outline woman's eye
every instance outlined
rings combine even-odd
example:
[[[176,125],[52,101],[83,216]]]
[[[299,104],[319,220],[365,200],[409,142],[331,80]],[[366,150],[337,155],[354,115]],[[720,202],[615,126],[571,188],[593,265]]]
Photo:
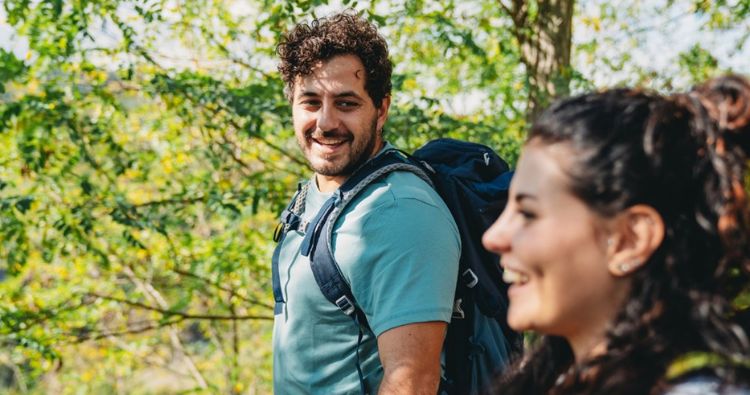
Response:
[[[536,218],[536,214],[533,212],[529,210],[519,209],[518,212],[525,220],[531,220]]]

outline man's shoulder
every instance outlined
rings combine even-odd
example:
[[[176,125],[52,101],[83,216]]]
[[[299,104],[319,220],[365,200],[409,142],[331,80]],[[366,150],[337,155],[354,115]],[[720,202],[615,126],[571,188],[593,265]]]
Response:
[[[415,199],[432,204],[436,201],[442,202],[442,200],[432,186],[414,172],[407,170],[399,170],[388,173],[374,182],[363,192],[379,196],[378,192],[384,196],[386,191],[389,196],[380,197],[386,199],[389,197],[396,200],[401,199]],[[398,150],[388,142],[380,154],[393,150]]]
[[[430,203],[442,200],[433,187],[415,173],[407,170],[396,170],[385,175],[374,181],[360,193],[364,196],[372,196],[377,198],[386,200],[415,199]]]
[[[427,203],[432,203],[442,200],[433,187],[424,180],[414,173],[409,171],[394,171],[383,178],[379,186],[384,188],[388,188],[394,199],[415,199],[423,201]]]
[[[351,218],[373,214],[380,215],[409,215],[418,212],[429,212],[430,216],[443,215],[451,217],[449,210],[440,196],[428,183],[415,174],[407,171],[394,171],[374,181],[362,190],[351,202],[345,210],[344,215]]]

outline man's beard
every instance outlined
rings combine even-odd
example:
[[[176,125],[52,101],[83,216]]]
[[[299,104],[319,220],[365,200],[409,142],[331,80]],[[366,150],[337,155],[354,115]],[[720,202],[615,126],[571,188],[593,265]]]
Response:
[[[346,161],[328,162],[318,165],[313,162],[310,157],[310,153],[312,142],[313,131],[307,131],[305,134],[305,140],[304,144],[311,144],[303,148],[303,151],[307,151],[306,154],[309,163],[314,172],[320,175],[332,177],[350,176],[357,169],[374,155],[375,146],[377,143],[377,119],[373,119],[370,125],[369,133],[365,135],[360,135],[359,138],[355,138],[350,131],[334,131],[321,133],[321,137],[331,138],[338,136],[345,136],[346,141],[342,144],[351,144],[347,160]]]

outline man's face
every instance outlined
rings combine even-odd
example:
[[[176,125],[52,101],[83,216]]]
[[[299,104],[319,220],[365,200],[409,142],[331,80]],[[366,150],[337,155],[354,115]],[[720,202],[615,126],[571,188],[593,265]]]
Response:
[[[365,89],[365,69],[358,57],[351,55],[340,55],[318,64],[309,75],[296,77],[292,99],[292,112],[294,129],[299,144],[310,165],[315,172],[320,190],[325,192],[334,190],[350,176],[355,169],[378,152],[383,143],[381,131],[387,117],[389,98],[385,98],[378,109]]]

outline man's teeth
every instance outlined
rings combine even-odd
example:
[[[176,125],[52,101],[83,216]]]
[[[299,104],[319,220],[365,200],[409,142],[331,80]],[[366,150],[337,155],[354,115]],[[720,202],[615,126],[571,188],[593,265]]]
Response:
[[[347,140],[344,138],[338,138],[334,139],[328,138],[314,138],[314,141],[319,144],[324,145],[338,145],[345,142]]]
[[[509,284],[515,284],[513,283],[523,284],[529,281],[529,277],[525,274],[506,268],[505,268],[503,272],[503,276],[502,277],[503,281]]]

